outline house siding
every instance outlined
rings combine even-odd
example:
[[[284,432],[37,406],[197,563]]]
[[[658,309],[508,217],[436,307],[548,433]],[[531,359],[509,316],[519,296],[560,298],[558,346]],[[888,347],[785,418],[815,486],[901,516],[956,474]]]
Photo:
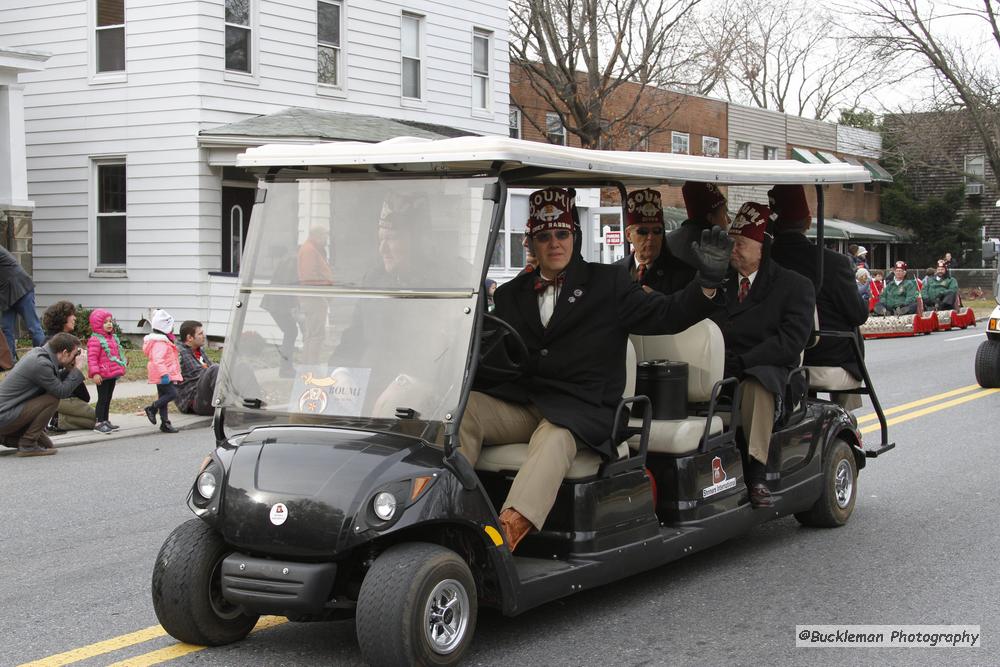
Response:
[[[728,109],[728,122],[729,156],[736,157],[736,142],[746,142],[750,144],[748,158],[757,160],[764,159],[764,146],[777,147],[779,160],[787,156],[786,117],[784,113],[729,104]],[[742,203],[749,201],[767,203],[767,186],[734,186],[729,188],[728,197],[730,210],[737,210]]]
[[[63,297],[86,306],[111,308],[126,331],[137,331],[136,321],[151,307],[164,307],[180,319],[202,319],[210,335],[224,335],[236,280],[215,274],[221,263],[221,169],[207,165],[208,150],[198,145],[199,131],[295,106],[440,124],[482,134],[506,134],[508,116],[507,3],[496,0],[471,5],[417,0],[409,3],[345,1],[345,87],[340,92],[316,85],[316,2],[255,0],[254,74],[245,77],[225,71],[224,2],[211,0],[163,3],[156,0],[126,0],[126,74],[109,83],[93,77],[90,1],[27,0],[0,8],[0,43],[53,53],[44,71],[23,76],[29,196],[35,203],[34,224],[35,278],[39,309]],[[127,165],[127,279],[93,276],[93,158],[124,157]],[[403,11],[424,15],[424,101],[415,107],[402,104],[400,93],[400,18]],[[472,37],[474,27],[493,32],[492,106],[486,113],[472,111]]]

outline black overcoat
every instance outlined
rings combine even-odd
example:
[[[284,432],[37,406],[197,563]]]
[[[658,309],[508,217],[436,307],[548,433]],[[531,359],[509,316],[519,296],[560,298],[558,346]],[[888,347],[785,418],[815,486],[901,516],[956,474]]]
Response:
[[[34,288],[34,284],[30,276],[26,273],[17,260],[7,249],[0,246],[0,312],[8,310],[15,303]]]
[[[854,332],[857,336],[858,327],[866,322],[868,315],[868,303],[859,296],[853,262],[847,256],[829,249],[824,249],[823,282],[816,296],[816,303],[820,328],[826,330]],[[778,233],[775,238],[771,252],[772,259],[782,266],[808,278],[815,287],[818,275],[816,263],[816,246],[808,240],[804,234],[797,232]],[[861,379],[861,372],[850,342],[844,339],[822,338],[814,348],[806,350],[804,364],[808,366],[842,366],[857,379]]]
[[[789,372],[800,365],[800,356],[812,331],[815,297],[812,283],[804,277],[769,260],[765,248],[765,255],[748,295],[742,303],[738,302],[739,274],[731,269],[726,282],[726,305],[712,316],[723,332],[727,356],[738,355],[745,375],[756,377],[765,388],[777,395],[783,395]]]
[[[631,333],[650,335],[677,333],[708,316],[716,308],[694,282],[680,294],[646,293],[620,266],[589,263],[576,256],[567,268],[566,277],[547,328],[541,325],[537,293],[534,288],[537,273],[523,273],[495,290],[495,314],[513,326],[523,338],[530,353],[526,375],[516,383],[507,383],[482,390],[495,397],[522,404],[534,404],[550,422],[569,429],[579,439],[606,457],[612,457],[612,447],[606,442],[611,433],[614,411],[623,394],[626,376],[625,362],[627,337]]]
[[[682,290],[694,280],[697,270],[694,255],[690,246],[692,242],[700,242],[702,230],[711,229],[711,225],[703,224],[688,220],[677,229],[673,230],[665,235],[660,255],[646,271],[642,283],[654,290],[668,294]],[[615,263],[631,271],[635,261],[634,252]]]

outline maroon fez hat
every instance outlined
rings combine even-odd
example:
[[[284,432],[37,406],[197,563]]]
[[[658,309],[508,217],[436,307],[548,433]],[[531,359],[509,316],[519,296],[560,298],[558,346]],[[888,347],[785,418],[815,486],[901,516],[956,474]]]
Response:
[[[769,201],[772,209],[776,216],[775,222],[779,225],[787,223],[798,223],[802,221],[811,219],[811,215],[804,189],[802,185],[783,185],[775,185],[768,193]]]
[[[742,236],[758,242],[763,243],[767,224],[771,214],[770,208],[766,205],[754,202],[746,202],[741,207],[734,218],[728,232],[731,236]]]
[[[626,226],[638,224],[664,224],[663,212],[660,193],[652,189],[641,189],[629,193],[626,200]]]
[[[526,233],[530,236],[539,231],[554,229],[564,229],[572,231],[574,226],[571,210],[572,204],[572,198],[566,189],[551,187],[532,192],[529,198],[529,216],[526,226]]]
[[[715,209],[726,204],[726,199],[717,186],[711,183],[693,182],[688,180],[682,187],[682,192],[688,219],[695,220],[702,220]]]

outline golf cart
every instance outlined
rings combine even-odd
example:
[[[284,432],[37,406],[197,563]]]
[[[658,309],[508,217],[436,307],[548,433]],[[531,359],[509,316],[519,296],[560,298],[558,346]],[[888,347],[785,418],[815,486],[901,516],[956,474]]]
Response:
[[[868,459],[889,450],[884,418],[866,373],[862,383],[813,385],[814,391],[868,393],[882,421],[881,443],[866,447],[852,415],[803,391],[790,397],[775,429],[767,475],[775,505],[767,510],[750,507],[738,439],[739,413],[724,396],[737,382],[723,377],[724,344],[718,326],[706,320],[675,336],[634,336],[621,355],[629,375],[606,460],[588,448],[580,449],[542,531],[527,537],[512,555],[498,529],[497,511],[526,455],[527,443],[485,447],[475,469],[456,451],[458,427],[478,372],[516,378],[531,362],[517,332],[485,312],[484,279],[504,221],[509,188],[565,187],[634,189],[701,180],[724,185],[810,184],[819,198],[818,248],[822,248],[822,185],[868,181],[865,169],[845,164],[806,165],[795,161],[749,161],[650,153],[600,152],[497,137],[255,147],[239,158],[238,165],[258,172],[260,181],[214,401],[216,448],[202,464],[187,500],[196,517],[178,527],[166,540],[156,560],[151,590],[157,618],[172,636],[192,644],[219,645],[240,640],[265,613],[305,622],[354,617],[363,658],[375,665],[450,665],[458,662],[472,643],[478,608],[486,605],[509,615],[667,563],[744,533],[757,524],[791,514],[808,526],[839,526],[849,520],[857,498],[857,475]],[[648,397],[632,397],[637,364],[662,359],[688,362],[687,417],[654,420]]]
[[[994,296],[998,304],[991,313],[987,321],[986,333],[987,339],[979,346],[975,359],[975,375],[978,383],[985,388],[995,388],[1000,387],[1000,272],[998,272],[994,286]]]

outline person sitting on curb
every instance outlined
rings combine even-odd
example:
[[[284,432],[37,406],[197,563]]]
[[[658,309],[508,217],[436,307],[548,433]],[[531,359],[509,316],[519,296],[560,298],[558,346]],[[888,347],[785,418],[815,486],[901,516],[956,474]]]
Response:
[[[60,399],[68,398],[84,380],[83,374],[75,367],[77,358],[81,352],[80,341],[70,333],[57,333],[46,345],[34,348],[24,356],[0,384],[0,442],[6,446],[18,448],[16,456],[39,456],[56,454],[57,450],[43,430],[56,410]]]
[[[206,338],[202,323],[191,319],[182,323],[179,333],[181,342],[179,349],[182,380],[177,387],[178,394],[175,402],[180,412],[208,416],[213,414],[212,400],[219,370],[219,365],[210,361],[204,352]]]
[[[933,275],[924,280],[922,296],[926,309],[943,311],[955,309],[958,296],[959,287],[955,278],[949,275],[946,260],[939,259]]]

